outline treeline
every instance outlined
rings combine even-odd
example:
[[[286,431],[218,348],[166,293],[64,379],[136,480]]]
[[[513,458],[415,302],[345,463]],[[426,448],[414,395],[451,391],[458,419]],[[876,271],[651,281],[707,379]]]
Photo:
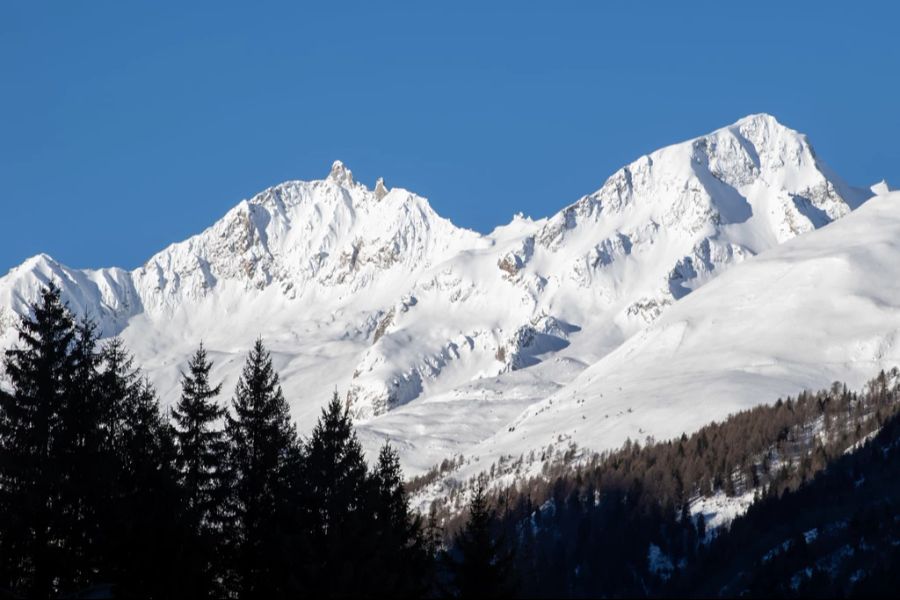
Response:
[[[734,415],[723,422],[710,424],[692,435],[665,442],[629,443],[618,450],[597,454],[578,466],[561,461],[544,470],[551,476],[532,477],[495,492],[498,535],[514,547],[511,570],[517,574],[520,597],[545,597],[652,596],[684,591],[683,578],[702,579],[709,543],[725,531],[710,532],[702,512],[695,509],[701,499],[715,496],[721,504],[734,497],[748,495],[751,501],[767,501],[778,507],[780,499],[803,487],[846,453],[895,420],[900,407],[897,370],[877,375],[862,392],[851,392],[842,385],[761,406]],[[449,532],[463,526],[465,516],[443,512]],[[848,484],[843,492],[852,496],[857,492]],[[715,595],[717,590],[703,589],[703,595]]]
[[[880,569],[826,579],[806,541],[787,546],[795,549],[764,561],[757,550],[777,542],[771,537],[754,544],[754,528],[774,528],[817,502],[812,488],[851,507],[863,490],[895,497],[897,452],[885,436],[900,437],[898,372],[882,373],[860,393],[838,386],[748,410],[673,441],[628,442],[623,448],[584,458],[573,445],[561,452],[545,448],[542,474],[490,492],[488,474],[454,490],[467,504],[461,512],[437,501],[427,519],[412,512],[396,452],[385,445],[373,466],[367,465],[346,409],[335,394],[308,437],[297,436],[268,351],[260,340],[251,349],[229,404],[218,400],[223,390],[210,379],[211,362],[201,344],[182,375],[181,395],[166,414],[155,393],[118,338],[100,343],[91,322],[76,322],[51,284],[19,324],[19,344],[5,353],[6,386],[0,389],[0,597],[245,598],[348,597],[591,597],[750,593],[789,595],[799,590],[877,590],[893,577],[897,515],[892,501],[849,512],[852,532],[864,531],[857,562],[877,543]],[[750,495],[757,501],[746,517],[711,534],[697,503],[711,495],[721,500]],[[526,457],[510,458],[490,469],[496,478],[523,470]],[[461,466],[460,457],[417,481],[423,489]],[[795,585],[794,569],[806,564],[811,574]],[[878,451],[863,443],[880,431]],[[873,527],[886,514],[891,527]],[[869,588],[852,588],[850,581],[865,581]]]
[[[75,321],[61,300],[59,290],[50,285],[18,326],[19,344],[5,353],[4,364],[8,387],[0,392],[0,589],[0,595],[31,598],[76,597],[179,598],[413,597],[426,595],[434,585],[435,537],[410,510],[397,455],[388,445],[382,449],[374,466],[368,467],[346,411],[335,394],[307,439],[298,438],[268,352],[259,340],[250,352],[228,408],[215,401],[222,390],[210,380],[211,362],[201,345],[182,376],[182,393],[169,416],[163,413],[154,391],[118,338],[99,345],[93,324]]]
[[[832,460],[827,467],[803,485],[779,496],[769,495],[752,505],[744,516],[734,521],[728,531],[712,540],[699,557],[668,590],[673,594],[700,597],[714,595],[764,597],[895,597],[900,581],[900,414],[888,418],[870,441]]]

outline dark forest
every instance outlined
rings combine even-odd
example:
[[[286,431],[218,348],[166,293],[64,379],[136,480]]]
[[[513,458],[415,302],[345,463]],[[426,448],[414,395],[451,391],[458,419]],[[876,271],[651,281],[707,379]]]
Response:
[[[546,463],[540,476],[517,478],[512,486],[497,487],[487,474],[458,485],[459,510],[448,501],[436,502],[427,516],[411,510],[410,497],[452,467],[406,482],[396,452],[387,444],[368,465],[345,406],[336,392],[307,437],[298,436],[263,339],[253,344],[232,394],[210,379],[211,361],[200,343],[182,376],[181,394],[167,411],[119,338],[101,341],[91,321],[75,319],[51,284],[18,325],[19,343],[6,351],[3,364],[8,385],[0,389],[0,598],[245,598],[358,597],[873,596],[896,590],[900,510],[900,430],[898,372],[880,373],[859,393],[835,383],[828,389],[763,405],[674,440],[630,442],[617,451]],[[728,525],[709,528],[701,511],[691,510],[702,498],[752,497],[750,508]]]

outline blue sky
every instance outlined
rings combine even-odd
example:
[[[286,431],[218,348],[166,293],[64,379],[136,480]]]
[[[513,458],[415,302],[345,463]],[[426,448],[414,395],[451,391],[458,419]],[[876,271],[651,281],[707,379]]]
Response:
[[[724,126],[751,112],[770,112],[786,124],[808,134],[819,155],[851,183],[868,185],[884,177],[900,184],[900,52],[897,3],[748,2],[684,3],[551,2],[546,4],[465,2],[361,3],[178,2],[30,2],[11,0],[0,9],[0,272],[41,251],[75,267],[118,265],[133,268],[167,244],[201,231],[241,199],[282,180],[323,178],[335,158],[343,160],[359,179],[371,185],[377,177],[427,196],[437,211],[460,225],[487,232],[519,211],[535,217],[545,216],[600,186],[610,173],[645,152]]]

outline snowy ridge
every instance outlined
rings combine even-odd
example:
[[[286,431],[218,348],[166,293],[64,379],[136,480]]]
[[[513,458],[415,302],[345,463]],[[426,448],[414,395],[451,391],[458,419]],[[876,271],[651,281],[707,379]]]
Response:
[[[410,294],[418,301],[417,309],[391,312],[387,332],[359,365],[357,373],[374,375],[354,384],[351,395],[376,398],[379,407],[401,406],[425,392],[441,392],[471,380],[539,362],[544,356],[566,349],[566,355],[593,362],[654,320],[674,302],[730,265],[846,214],[870,194],[849,188],[821,165],[804,136],[781,125],[768,115],[754,115],[709,135],[657,151],[616,172],[600,189],[541,222],[520,219],[488,236],[492,244],[489,252],[467,252],[448,262],[444,270],[417,284]],[[415,355],[398,363],[391,359],[403,354],[412,339],[425,340],[440,334],[417,365]],[[458,326],[455,332],[439,332],[447,320]]]
[[[562,439],[593,450],[619,447],[627,438],[642,440],[648,436],[666,440],[757,404],[843,380],[855,388],[879,372],[900,365],[900,192],[883,192],[840,221],[771,250],[733,269],[675,305],[655,323],[588,368],[564,388],[527,408],[510,426],[470,451],[484,462],[503,455],[512,455]]]
[[[338,160],[325,180],[309,182],[290,181],[268,189],[249,200],[241,202],[209,229],[152,257],[134,276],[148,311],[159,311],[198,301],[211,294],[222,280],[238,283],[247,291],[276,286],[289,298],[313,294],[325,288],[341,288],[337,302],[346,301],[347,295],[376,285],[382,277],[407,276],[444,259],[460,249],[478,243],[478,234],[457,228],[434,213],[426,200],[402,189],[386,190],[381,179],[378,193],[353,180],[351,172]]]
[[[0,279],[0,310],[9,314],[8,323],[0,322],[0,339],[7,343],[12,333],[12,326],[16,320],[11,316],[23,314],[27,309],[28,303],[37,298],[41,288],[52,282],[59,286],[74,313],[80,315],[91,315],[105,331],[114,334],[124,328],[129,318],[142,311],[142,303],[129,272],[116,268],[93,270],[78,270],[67,267],[45,254],[40,254],[27,260]]]
[[[487,235],[461,229],[434,213],[426,199],[378,180],[372,190],[354,180],[348,168],[336,161],[325,180],[285,182],[242,202],[204,232],[164,249],[136,270],[73,271],[43,255],[30,259],[0,280],[0,340],[7,345],[14,337],[8,323],[49,279],[59,282],[74,311],[94,316],[106,335],[121,334],[154,380],[165,401],[176,397],[179,366],[202,338],[216,361],[216,375],[232,387],[250,341],[261,334],[272,350],[296,418],[305,430],[335,388],[345,393],[367,447],[375,447],[387,436],[402,446],[404,462],[415,471],[500,434],[528,406],[564,389],[586,366],[600,361],[733,265],[846,215],[870,195],[845,184],[820,162],[805,137],[766,115],[752,115],[714,133],[653,152],[614,173],[601,188],[548,218],[535,221],[519,216]]]

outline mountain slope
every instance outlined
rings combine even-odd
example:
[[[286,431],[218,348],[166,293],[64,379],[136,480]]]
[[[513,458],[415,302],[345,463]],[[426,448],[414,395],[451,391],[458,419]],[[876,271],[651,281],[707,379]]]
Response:
[[[457,228],[434,212],[426,200],[401,189],[387,190],[380,179],[374,192],[354,180],[350,171],[338,160],[325,180],[309,182],[294,181],[275,186],[236,206],[214,225],[200,234],[160,252],[132,274],[148,311],[157,313],[204,300],[219,286],[237,288],[241,293],[276,286],[288,298],[321,295],[329,296],[331,310],[347,303],[349,295],[393,284],[479,242],[478,234]]]
[[[671,438],[761,402],[840,380],[856,387],[880,370],[900,365],[900,192],[889,192],[882,186],[880,194],[840,221],[774,248],[732,269],[678,303],[654,324],[584,371],[566,387],[528,408],[504,430],[471,451],[483,461],[564,440],[597,450],[620,446],[626,439]]]
[[[8,323],[47,280],[57,280],[74,309],[97,318],[105,335],[121,334],[146,368],[167,402],[177,397],[179,367],[202,338],[216,363],[214,375],[233,387],[246,347],[259,335],[271,347],[295,416],[305,429],[334,388],[344,393],[368,445],[374,447],[387,435],[402,445],[407,465],[415,457],[420,466],[482,441],[531,404],[559,391],[587,365],[597,362],[678,304],[683,298],[738,262],[846,215],[868,195],[847,186],[819,161],[805,137],[767,115],[753,115],[708,135],[652,152],[612,175],[601,188],[548,218],[536,221],[520,217],[486,235],[460,229],[438,216],[423,197],[378,183],[372,191],[354,180],[349,170],[337,161],[324,181],[282,183],[240,203],[206,231],[165,249],[136,270],[77,271],[39,255],[0,280],[0,303]],[[8,344],[13,332],[7,325],[0,338]]]
[[[407,466],[422,470],[452,452],[464,452],[487,428],[503,422],[503,432],[524,408],[569,382],[584,365],[594,363],[675,305],[680,299],[732,265],[849,212],[871,194],[850,189],[821,165],[805,138],[765,115],[754,115],[706,136],[666,148],[641,158],[613,175],[598,192],[585,197],[546,221],[533,224],[519,221],[495,232],[502,274],[492,271],[488,263],[470,260],[452,269],[470,278],[468,287],[493,300],[504,297],[508,302],[481,305],[476,323],[494,322],[496,357],[504,359],[503,371],[544,362],[528,369],[535,374],[528,386],[507,372],[495,376],[497,365],[490,360],[491,340],[482,343],[482,379],[443,387],[432,385],[430,392],[362,424],[363,436],[374,442],[387,436],[401,444]],[[399,330],[401,336],[416,330],[411,315]],[[435,325],[422,320],[424,328],[413,337],[430,335]],[[454,314],[462,311],[449,304],[442,315]],[[384,351],[384,364],[389,364],[391,349]]]
[[[535,223],[519,220],[488,235],[492,247],[487,252],[463,254],[449,262],[439,275],[419,282],[409,294],[420,303],[414,311],[400,305],[388,321],[387,335],[373,346],[357,370],[363,374],[375,371],[375,376],[355,383],[352,391],[388,406],[402,405],[424,393],[441,393],[472,379],[534,364],[553,353],[588,362],[595,361],[663,313],[673,303],[732,264],[848,213],[867,196],[845,185],[821,165],[805,138],[766,115],[754,115],[709,135],[659,150],[618,171],[595,193],[584,197],[547,220]],[[421,340],[438,335],[420,361],[391,362],[412,339]],[[469,363],[456,378],[448,363]],[[426,307],[441,307],[431,314],[436,318],[421,319]],[[439,332],[447,320],[458,326],[456,331]]]

